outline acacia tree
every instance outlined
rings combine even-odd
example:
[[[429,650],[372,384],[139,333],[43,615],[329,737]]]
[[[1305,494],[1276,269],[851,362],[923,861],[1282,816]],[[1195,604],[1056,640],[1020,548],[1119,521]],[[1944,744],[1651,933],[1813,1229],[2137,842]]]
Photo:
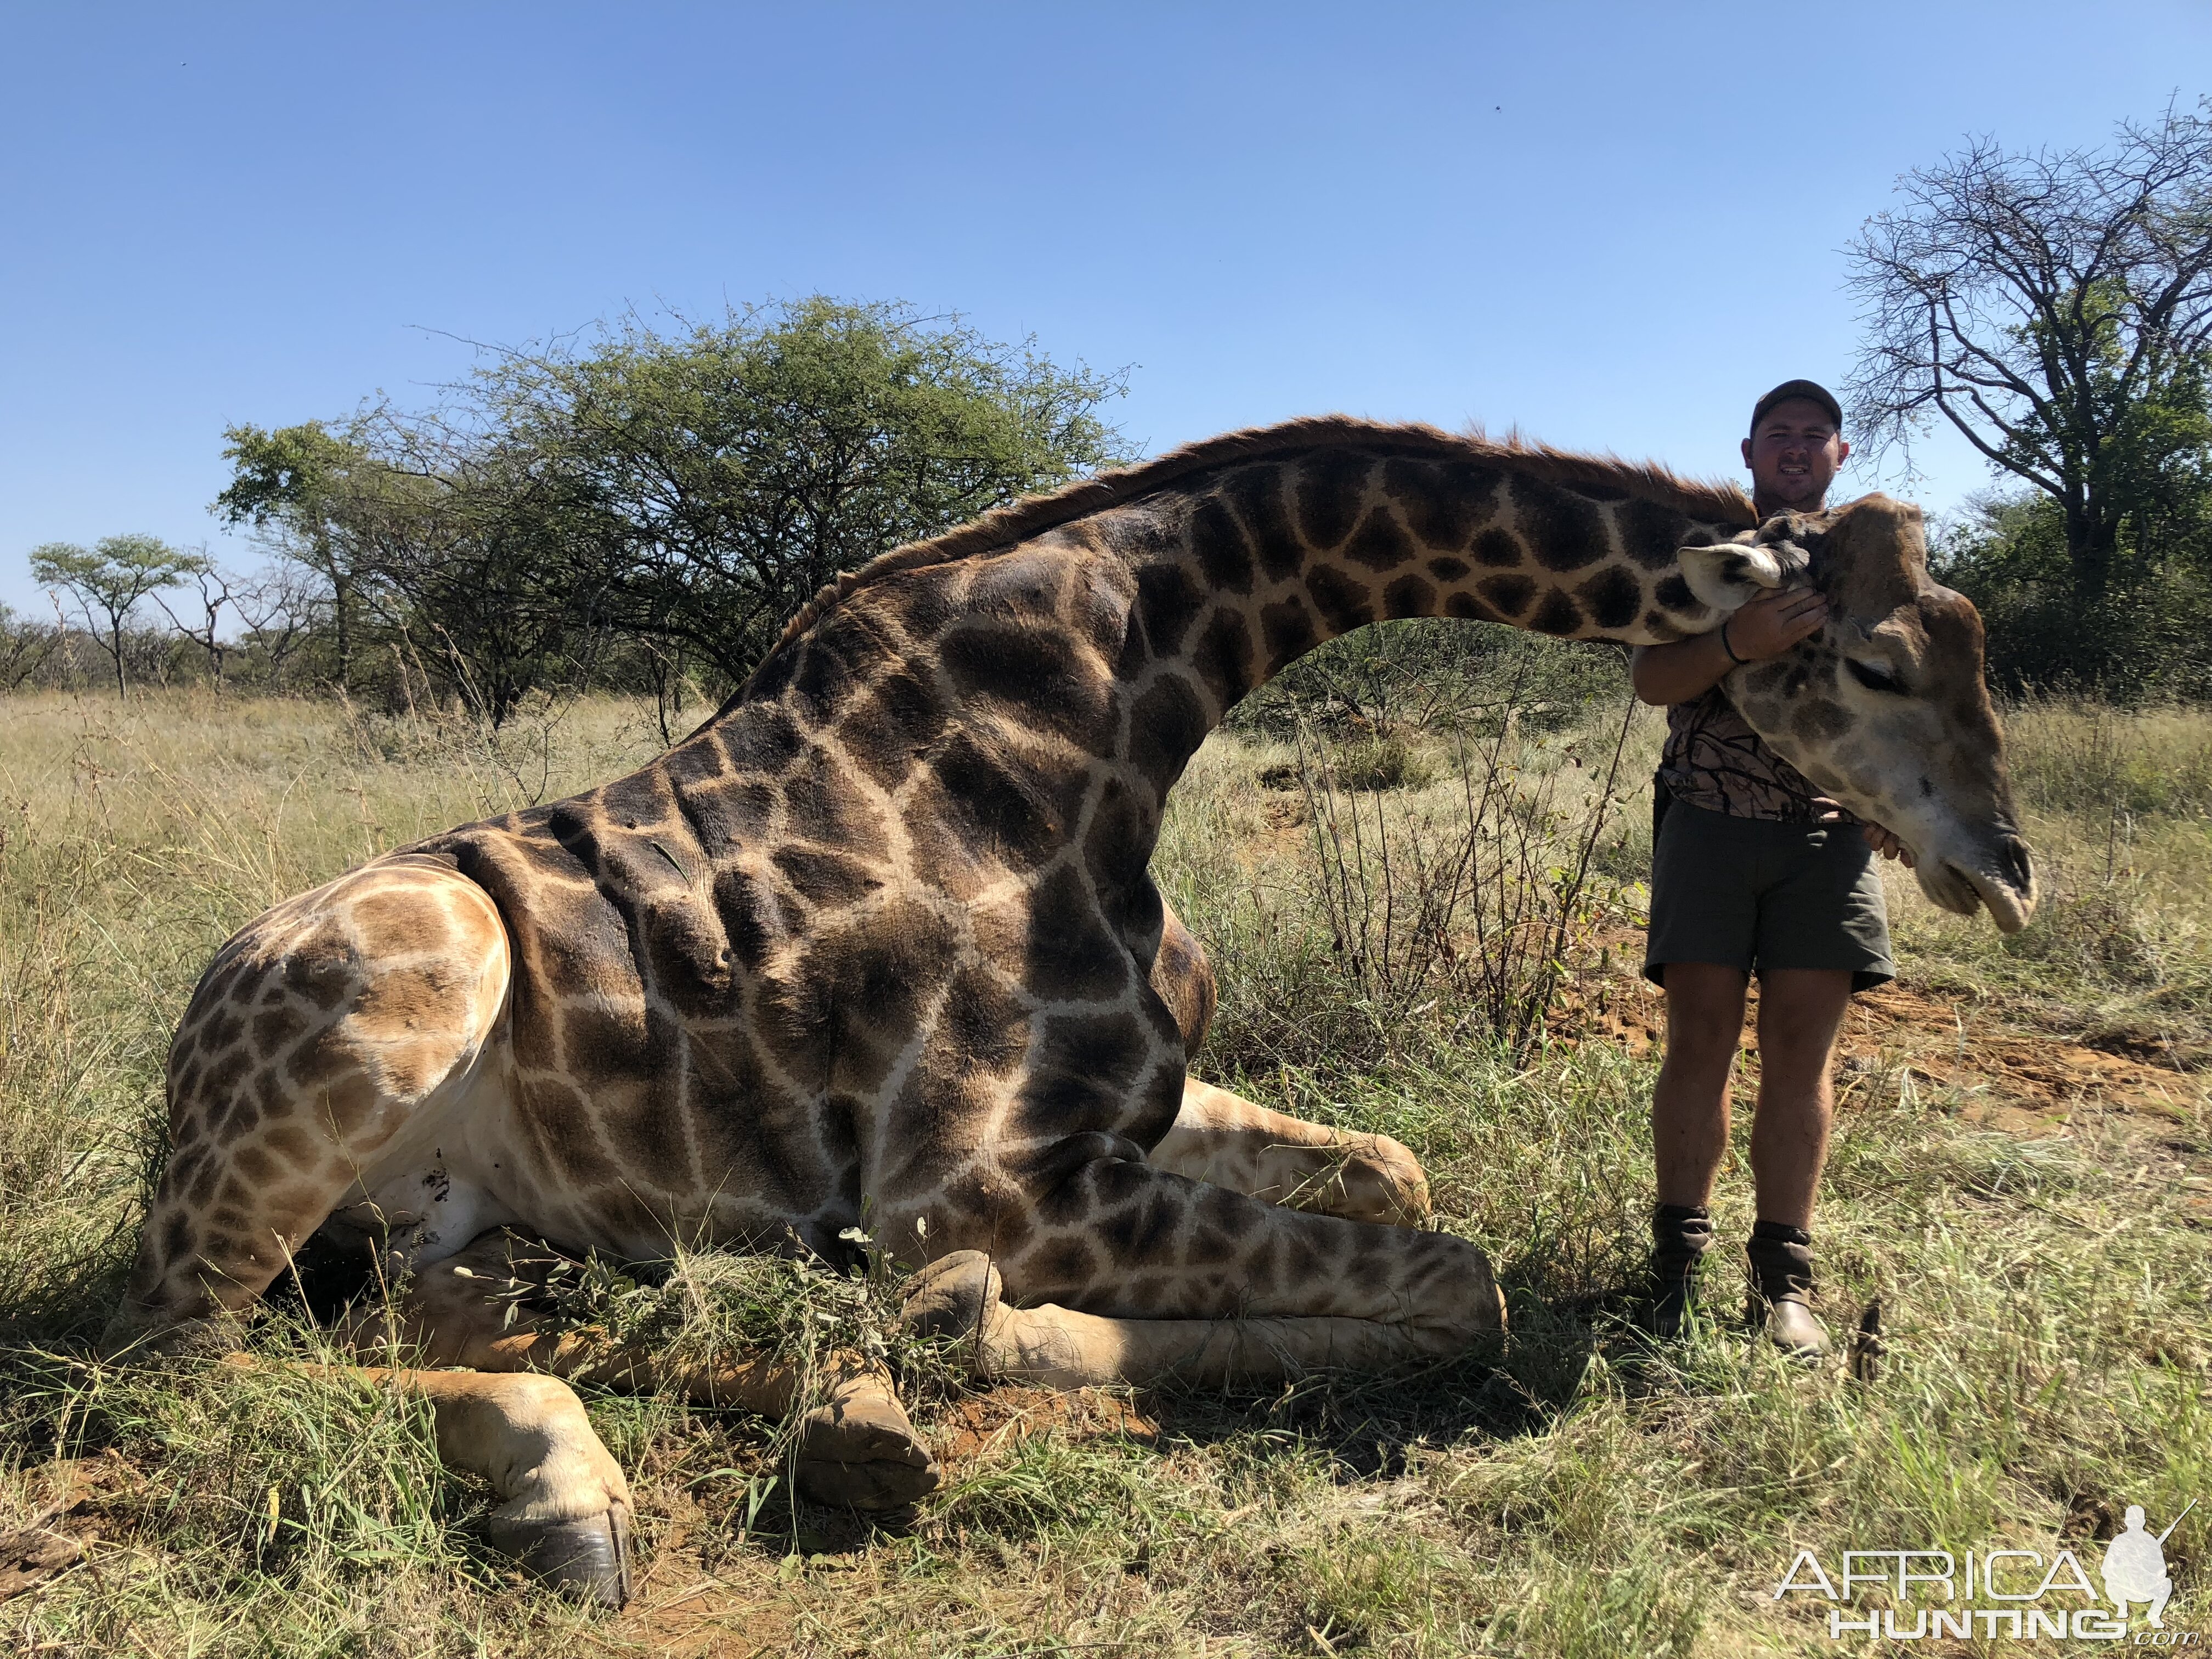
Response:
[[[563,513],[566,497],[531,453],[503,435],[460,432],[436,417],[386,421],[362,434],[377,473],[375,489],[355,488],[343,507],[344,524],[383,626],[410,646],[416,659],[495,729],[504,724],[527,694],[554,679],[584,676],[594,637],[591,590],[569,581],[562,554],[573,532]],[[357,487],[372,476],[366,465],[355,471]]]
[[[119,697],[127,696],[124,629],[143,599],[173,584],[193,568],[198,556],[174,550],[153,535],[124,534],[103,538],[90,550],[69,543],[47,543],[33,550],[28,558],[33,578],[50,590],[64,590],[73,597],[88,631],[112,659]]]
[[[1056,368],[1030,342],[995,343],[953,319],[921,317],[908,306],[848,304],[816,296],[780,307],[750,308],[665,337],[633,320],[576,348],[503,352],[463,394],[474,420],[530,463],[544,523],[558,526],[562,579],[572,592],[593,595],[602,618],[623,634],[693,653],[732,683],[741,681],[789,615],[836,574],[901,543],[940,532],[991,507],[1124,458],[1118,435],[1097,413],[1125,378]]]
[[[1850,387],[1856,425],[1869,443],[1908,442],[1915,428],[1940,415],[1993,465],[2051,498],[2062,517],[2073,591],[2079,600],[2094,603],[2106,590],[2124,526],[2198,464],[2188,410],[2202,408],[2201,383],[2212,334],[2212,100],[2193,114],[2170,109],[2156,125],[2124,124],[2106,149],[2008,153],[1987,138],[1900,182],[1905,206],[1871,219],[1850,249],[1853,289],[1866,303],[1870,334]]]
[[[497,728],[530,690],[568,667],[590,594],[566,579],[557,526],[562,492],[537,457],[448,408],[407,415],[372,405],[336,428],[318,421],[269,431],[242,425],[227,432],[234,479],[213,506],[219,516],[258,527],[287,564],[321,590],[304,606],[297,592],[256,594],[255,614],[286,620],[286,632],[263,641],[272,650],[292,642],[289,631],[306,616],[328,622],[339,685],[355,690],[368,646],[395,647]],[[229,602],[244,618],[237,589]]]

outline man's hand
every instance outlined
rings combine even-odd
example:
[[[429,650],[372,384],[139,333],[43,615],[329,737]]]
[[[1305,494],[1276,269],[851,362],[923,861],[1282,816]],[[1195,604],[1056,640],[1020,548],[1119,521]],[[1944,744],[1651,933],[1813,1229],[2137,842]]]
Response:
[[[1726,642],[1735,657],[1747,662],[1777,657],[1821,629],[1828,613],[1824,598],[1814,589],[1804,588],[1779,591],[1747,602],[1724,622]]]
[[[1687,702],[1706,693],[1741,663],[1775,658],[1818,631],[1825,623],[1828,607],[1816,589],[1799,588],[1764,594],[1732,613],[1717,629],[1677,641],[1637,647],[1632,657],[1631,684],[1640,700],[1656,706]]]
[[[1916,868],[1916,860],[1911,850],[1892,832],[1879,824],[1866,823],[1862,825],[1863,836],[1869,847],[1886,859],[1901,860],[1907,869]]]

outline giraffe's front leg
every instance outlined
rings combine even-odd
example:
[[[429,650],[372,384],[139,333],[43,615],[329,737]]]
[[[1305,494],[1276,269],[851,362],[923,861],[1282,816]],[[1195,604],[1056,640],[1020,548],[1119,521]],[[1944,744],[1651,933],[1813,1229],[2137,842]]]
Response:
[[[1401,1327],[1409,1334],[1448,1349],[1504,1325],[1503,1303],[1486,1256],[1474,1244],[1445,1234],[1352,1220],[1282,1207],[1123,1157],[1092,1158],[1039,1198],[1036,1224],[1019,1246],[1000,1257],[1010,1293],[1018,1303],[1048,1301],[1099,1315],[1138,1318],[1345,1317]]]
[[[1337,1316],[1230,1318],[1115,1317],[1048,1303],[1016,1307],[1008,1302],[1002,1276],[988,1254],[965,1249],[939,1258],[909,1281],[903,1317],[921,1334],[957,1337],[979,1377],[1066,1389],[1102,1386],[1271,1386],[1318,1370],[1371,1371],[1457,1352],[1465,1337],[1403,1323]]]
[[[937,1258],[958,1251],[986,1252],[1003,1276],[1006,1300],[1020,1309],[1046,1304],[1115,1322],[1232,1322],[1268,1321],[1305,1328],[1298,1351],[1331,1356],[1316,1363],[1372,1364],[1465,1351],[1480,1334],[1504,1328],[1504,1307],[1486,1257],[1474,1245],[1449,1236],[1283,1208],[1158,1168],[1109,1134],[1030,1145],[974,1184],[884,1205],[884,1237],[926,1236]],[[1171,1347],[1193,1333],[1167,1333]]]
[[[1431,1213],[1427,1182],[1419,1163],[1407,1147],[1389,1136],[1354,1134],[1275,1112],[1195,1079],[1186,1079],[1181,1108],[1168,1133],[1151,1152],[1150,1161],[1164,1170],[1280,1205],[1349,1219],[1418,1227]]]
[[[453,1256],[416,1271],[390,1304],[356,1310],[338,1328],[339,1340],[365,1357],[397,1345],[416,1352],[424,1364],[465,1366],[480,1372],[539,1371],[576,1381],[636,1391],[671,1389],[698,1404],[733,1406],[775,1420],[797,1413],[795,1476],[802,1495],[817,1503],[872,1511],[896,1510],[919,1500],[940,1484],[939,1467],[908,1419],[886,1370],[853,1353],[824,1355],[811,1371],[793,1361],[741,1357],[700,1365],[677,1365],[649,1352],[611,1347],[588,1334],[562,1328],[528,1305],[560,1257],[502,1231],[494,1231]]]

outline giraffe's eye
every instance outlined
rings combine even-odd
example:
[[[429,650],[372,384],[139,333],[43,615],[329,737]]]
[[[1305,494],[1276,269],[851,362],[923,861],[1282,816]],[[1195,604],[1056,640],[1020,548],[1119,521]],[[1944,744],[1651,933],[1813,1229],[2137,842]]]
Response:
[[[1871,690],[1898,695],[1906,695],[1906,688],[1896,673],[1886,664],[1846,658],[1848,670],[1859,683]]]

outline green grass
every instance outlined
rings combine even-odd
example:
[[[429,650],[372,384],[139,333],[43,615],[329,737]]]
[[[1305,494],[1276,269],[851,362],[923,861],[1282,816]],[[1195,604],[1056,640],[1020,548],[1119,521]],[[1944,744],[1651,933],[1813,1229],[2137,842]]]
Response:
[[[1975,1127],[1899,1065],[1866,1076],[1840,1119],[1816,1235],[1831,1323],[1881,1297],[1890,1353],[1873,1384],[1772,1358],[1735,1322],[1735,1269],[1709,1266],[1713,1317],[1683,1349],[1654,1352],[1626,1322],[1649,1193],[1649,1063],[1600,1043],[1540,1043],[1517,1065],[1490,1046],[1448,975],[1389,1018],[1334,945],[1305,792],[1259,784],[1296,750],[1261,730],[1210,744],[1176,796],[1157,865],[1164,887],[1218,959],[1224,997],[1205,1073],[1299,1115],[1397,1134],[1427,1164],[1443,1224],[1492,1252],[1510,1302],[1510,1337],[1460,1362],[1395,1379],[1319,1376],[1269,1395],[1152,1399],[1160,1435],[1000,1432],[960,1462],[910,1528],[886,1534],[761,1496],[777,1464],[773,1425],[672,1401],[594,1394],[586,1403],[638,1494],[644,1593],[618,1618],[584,1613],[532,1589],[476,1540],[485,1493],[438,1465],[422,1413],[349,1382],[187,1360],[118,1371],[87,1361],[133,1236],[169,1026],[210,951],[262,907],[417,834],[605,777],[656,747],[649,710],[594,701],[494,747],[455,721],[373,719],[323,703],[33,697],[0,709],[0,1532],[40,1510],[57,1454],[106,1462],[89,1558],[0,1610],[0,1648],[39,1654],[383,1655],[507,1653],[1698,1655],[1840,1651],[1806,1605],[1767,1595],[1798,1548],[2054,1547],[2107,1508],[2142,1502],[2159,1526],[2211,1486],[2211,1140],[2197,1074],[2176,1074],[2177,1116],[2151,1120],[2079,1110],[2063,1138],[2026,1141]],[[2192,1063],[2207,1050],[2208,718],[2050,707],[2014,716],[2020,789],[2052,896],[2049,920],[2010,942],[1893,890],[1905,978],[1959,1000],[1968,1036],[2016,1024]],[[1440,731],[1352,726],[1319,744],[1402,745],[1358,808],[1395,836],[1451,831],[1457,760]],[[1534,720],[1507,757],[1531,783],[1551,778],[1563,848],[1618,706],[1599,699],[1581,723]],[[1602,829],[1589,940],[1628,925],[1646,852],[1640,799]],[[2212,1602],[2212,1526],[2200,1508],[2167,1542],[2179,1588],[2167,1625],[2197,1627]],[[655,1330],[680,1316],[669,1297],[610,1280],[600,1297]],[[313,1358],[314,1336],[280,1313],[252,1333],[263,1353]],[[1748,1180],[1731,1166],[1717,1206],[1723,1240],[1748,1231]],[[770,1344],[808,1327],[747,1303],[723,1316]],[[1648,720],[1631,732],[1641,777],[1656,741]],[[950,1431],[955,1405],[931,1395],[921,1415]]]

